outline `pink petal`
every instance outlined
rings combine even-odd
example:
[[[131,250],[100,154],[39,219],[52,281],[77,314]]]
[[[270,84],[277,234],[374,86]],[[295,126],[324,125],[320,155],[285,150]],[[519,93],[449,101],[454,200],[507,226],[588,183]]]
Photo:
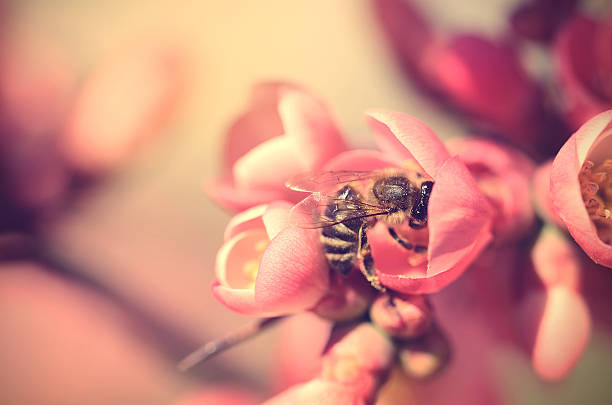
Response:
[[[581,194],[578,176],[579,171],[586,158],[587,154],[597,139],[609,126],[612,121],[612,110],[597,115],[578,129],[561,149],[554,160],[551,172],[550,188],[553,202],[559,216],[563,221],[576,241],[594,262],[612,268],[612,246],[605,243],[598,237],[595,227],[588,215]]]
[[[318,233],[310,229],[303,229],[295,227],[288,227],[279,232],[271,241],[262,258],[255,286],[255,299],[258,304],[270,311],[288,313],[311,308],[322,298],[327,291],[329,284],[329,268],[320,246]]]
[[[255,206],[265,204],[271,201],[282,200],[287,200],[296,202],[303,198],[303,194],[295,192],[285,188],[280,188],[272,190],[256,189],[247,189],[237,188],[231,181],[225,180],[219,180],[205,184],[205,189],[207,196],[220,205],[234,211],[242,211]]]
[[[477,185],[465,166],[456,158],[451,158],[439,169],[429,204],[430,219],[429,223],[430,235],[430,243],[428,252],[429,262],[428,275],[436,275],[450,269],[462,260],[462,258],[482,246],[485,241],[489,241],[491,237],[490,231],[492,212],[490,205],[479,191]]]
[[[289,225],[289,213],[294,204],[284,201],[277,201],[268,205],[262,218],[266,231],[270,240],[271,240],[283,229]]]
[[[563,90],[564,106],[571,124],[576,128],[601,111],[611,108],[612,100],[605,100],[596,94],[590,83],[597,73],[598,62],[595,58],[596,49],[597,22],[583,15],[577,15],[564,25],[558,35],[554,50],[556,59],[559,79]]]
[[[261,228],[263,224],[262,221],[262,217],[267,208],[267,204],[263,204],[248,209],[235,215],[229,222],[226,227],[224,234],[224,241],[226,242],[235,236],[248,230],[256,228]]]
[[[545,227],[542,231],[532,251],[531,255],[537,275],[544,284],[549,287],[562,285],[571,290],[578,290],[580,283],[580,275],[581,265],[573,244],[568,241],[558,230],[552,227]]]
[[[284,187],[284,183],[290,178],[309,170],[308,163],[300,153],[298,146],[293,139],[285,136],[280,136],[271,139],[256,146],[235,162],[233,171],[235,183],[238,188],[255,189],[259,188],[264,189],[272,189]]]
[[[375,0],[374,5],[382,26],[397,55],[406,68],[412,71],[418,68],[423,54],[426,49],[434,39],[435,33],[431,26],[412,1],[406,0]]]
[[[232,237],[220,248],[217,254],[215,268],[215,272],[216,278],[222,286],[237,289],[250,289],[250,284],[254,281],[243,273],[244,266],[247,261],[258,257],[261,253],[256,250],[256,247],[259,242],[269,240],[263,227],[249,229]]]
[[[255,146],[267,140],[284,134],[283,126],[278,113],[278,106],[281,95],[284,91],[299,88],[293,84],[281,82],[262,82],[253,87],[248,107],[245,112],[237,118],[231,126],[226,135],[224,151],[224,171],[228,172],[237,160]]]
[[[591,321],[588,309],[582,297],[575,292],[562,286],[550,288],[546,293],[546,299],[542,316],[537,333],[534,347],[532,360],[535,370],[544,378],[548,380],[557,380],[565,376],[578,360],[590,338],[591,332]]]
[[[406,114],[387,111],[372,111],[367,114],[368,122],[374,132],[375,139],[379,139],[378,143],[389,146],[385,148],[402,151],[391,157],[403,160],[409,159],[412,155],[429,176],[435,178],[439,169],[450,156],[444,145],[434,133],[422,122]],[[403,152],[402,144],[408,152]]]
[[[529,183],[534,171],[534,165],[532,161],[517,150],[482,138],[463,137],[452,139],[445,144],[452,153],[457,153],[461,160],[466,165],[482,191],[494,208],[495,214],[493,226],[495,237],[509,239],[517,239],[527,231],[533,224],[535,214],[532,205],[529,190]]]
[[[517,125],[530,116],[530,111],[534,109],[538,94],[536,87],[524,70],[514,49],[507,44],[494,42],[481,37],[469,35],[458,35],[429,49],[424,62],[424,69],[430,76],[432,82],[461,108],[503,128]]]
[[[184,60],[174,49],[150,45],[140,45],[101,66],[86,83],[77,100],[64,135],[64,149],[65,155],[75,168],[91,174],[110,169],[120,162],[139,144],[146,138],[155,134],[160,127],[167,122],[176,106],[184,80]]]
[[[286,136],[294,140],[299,152],[299,157],[307,162],[308,167],[317,170],[332,157],[345,150],[346,146],[340,132],[325,105],[319,100],[305,92],[293,91],[285,91],[282,95],[279,105],[279,113],[283,122]]]

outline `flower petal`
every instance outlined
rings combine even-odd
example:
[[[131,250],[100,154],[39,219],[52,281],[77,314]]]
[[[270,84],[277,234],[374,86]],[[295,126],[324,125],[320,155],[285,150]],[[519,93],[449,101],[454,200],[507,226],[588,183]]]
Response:
[[[433,276],[449,270],[476,249],[483,247],[483,243],[490,240],[491,236],[490,232],[492,216],[492,210],[486,199],[480,192],[474,180],[465,166],[456,158],[451,158],[439,169],[429,203],[430,219],[429,223],[430,235],[430,242],[428,254],[429,262],[428,275]]]
[[[281,230],[271,241],[263,255],[255,285],[255,299],[257,303],[271,311],[288,313],[311,308],[324,296],[329,286],[329,268],[320,246],[318,233],[311,229],[303,229],[292,226]]]
[[[406,114],[388,111],[372,111],[367,114],[368,122],[374,131],[375,140],[387,149],[394,149],[400,152],[391,157],[404,160],[413,156],[430,177],[436,178],[439,169],[450,156],[444,145],[428,126],[416,119]],[[403,152],[402,144],[408,152]]]
[[[252,90],[249,104],[245,112],[236,119],[227,132],[224,148],[224,171],[229,172],[237,160],[255,146],[271,138],[282,135],[284,131],[278,111],[278,106],[281,95],[284,91],[299,88],[294,84],[282,82],[263,82],[256,85]]]
[[[223,207],[235,211],[242,211],[255,206],[265,204],[271,201],[282,200],[299,201],[303,195],[285,188],[279,188],[274,190],[252,189],[245,189],[237,188],[231,181],[225,180],[218,180],[205,184],[204,188],[208,197]]]
[[[543,314],[539,324],[532,356],[533,368],[544,378],[550,380],[558,380],[568,373],[580,357],[591,335],[591,321],[588,309],[582,297],[575,292],[563,286],[556,286],[547,291]]]
[[[294,204],[284,201],[277,201],[268,205],[265,210],[261,219],[262,219],[269,238],[271,240],[283,229],[289,225],[289,213]]]
[[[267,207],[266,203],[248,209],[237,214],[231,219],[226,227],[224,234],[224,241],[226,242],[238,234],[254,228],[262,228],[262,217]]]
[[[266,189],[283,188],[286,180],[298,174],[309,170],[307,163],[300,154],[297,144],[291,138],[284,136],[280,136],[271,139],[256,146],[236,161],[233,170],[235,183],[238,188],[255,189]]]
[[[278,105],[286,136],[294,140],[299,151],[299,158],[307,162],[308,167],[315,170],[319,169],[324,163],[337,154],[347,149],[340,132],[326,107],[322,102],[306,92],[294,91],[284,91]]]

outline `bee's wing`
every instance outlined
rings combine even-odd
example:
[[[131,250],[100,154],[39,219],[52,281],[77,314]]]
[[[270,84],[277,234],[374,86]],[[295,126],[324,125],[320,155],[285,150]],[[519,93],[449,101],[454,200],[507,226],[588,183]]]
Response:
[[[318,192],[312,194],[293,207],[290,212],[289,221],[292,224],[302,228],[312,229],[317,228],[322,228],[330,226],[353,219],[358,219],[371,217],[386,214],[388,213],[384,208],[361,201],[357,200],[352,200],[348,201]],[[344,215],[342,220],[333,219],[326,216],[325,212],[328,206],[339,202],[349,203],[348,208],[339,209],[335,212],[343,211]]]
[[[292,190],[306,192],[329,192],[333,190],[337,190],[339,185],[356,181],[361,181],[369,179],[377,175],[378,171],[328,171],[316,173],[305,173],[294,177],[285,183],[286,186]]]

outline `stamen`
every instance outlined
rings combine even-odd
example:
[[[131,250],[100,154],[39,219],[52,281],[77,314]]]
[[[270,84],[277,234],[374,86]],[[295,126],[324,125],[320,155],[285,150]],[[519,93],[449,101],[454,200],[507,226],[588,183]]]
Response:
[[[608,243],[609,236],[612,232],[612,159],[607,159],[602,163],[596,166],[594,162],[588,160],[584,162],[578,176],[584,203],[590,218],[597,228],[598,234],[603,241]]]
[[[268,245],[269,241],[264,239],[262,239],[255,244],[254,249],[257,254],[257,257],[247,260],[244,264],[242,268],[242,272],[246,277],[249,281],[247,288],[252,289],[255,287],[255,282],[263,254]]]

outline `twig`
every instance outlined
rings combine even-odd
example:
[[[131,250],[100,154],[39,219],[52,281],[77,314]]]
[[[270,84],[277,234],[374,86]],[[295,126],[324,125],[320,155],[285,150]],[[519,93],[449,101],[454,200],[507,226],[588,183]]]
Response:
[[[286,317],[283,316],[261,319],[243,326],[239,329],[217,340],[211,341],[206,343],[191,353],[178,363],[177,368],[181,371],[186,371],[198,363],[205,361],[230,348],[253,337],[278,321]]]

